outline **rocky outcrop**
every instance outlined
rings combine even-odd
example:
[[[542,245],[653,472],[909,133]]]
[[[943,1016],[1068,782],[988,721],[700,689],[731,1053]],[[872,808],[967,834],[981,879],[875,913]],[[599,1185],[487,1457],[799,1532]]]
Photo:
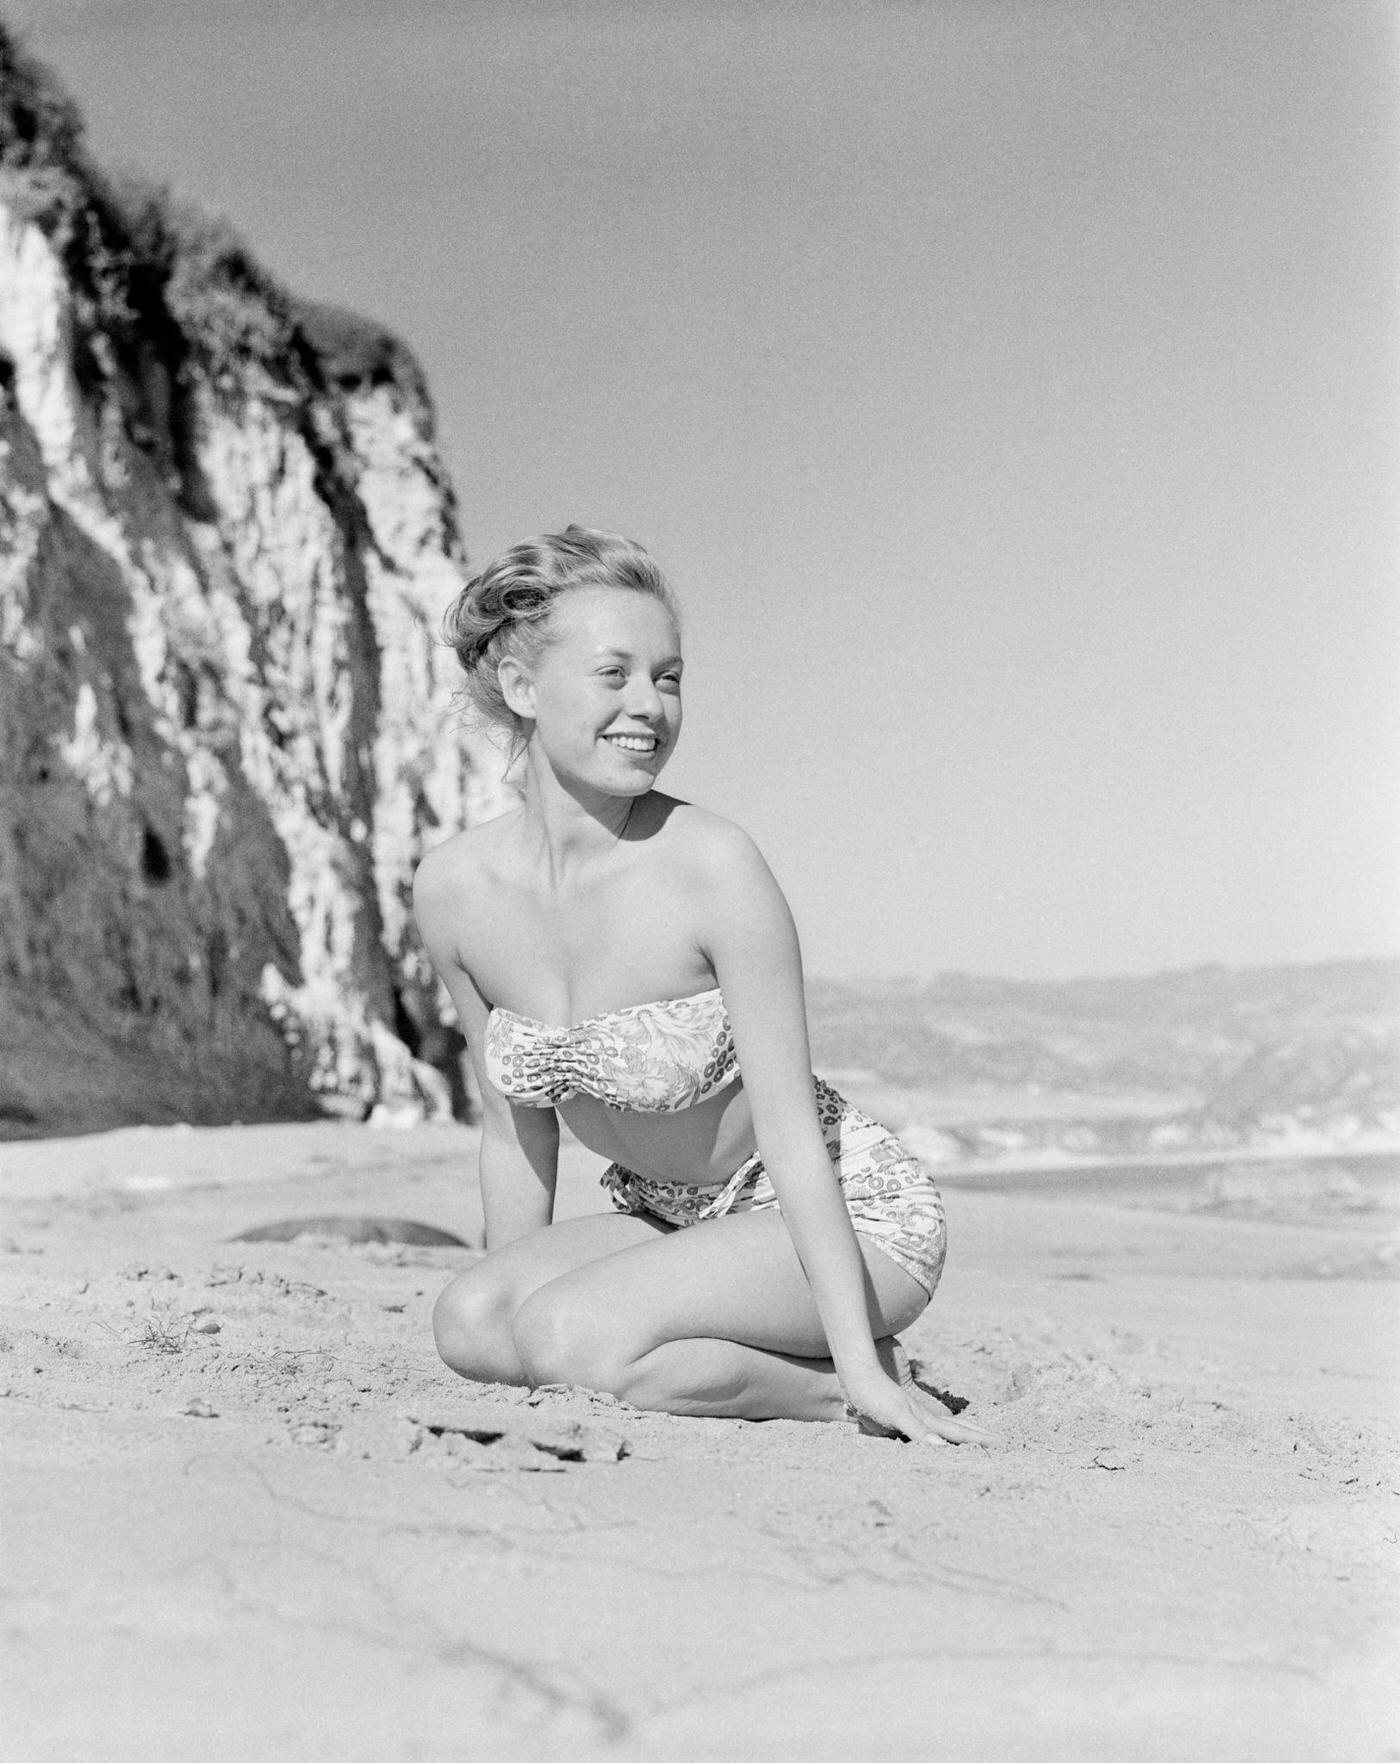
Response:
[[[433,632],[463,567],[451,491],[435,448],[431,406],[413,358],[396,340],[350,315],[297,303],[262,273],[227,229],[142,191],[114,191],[85,158],[77,116],[48,79],[0,36],[0,1131],[74,1130],[125,1121],[254,1119],[335,1109],[415,1114],[462,1107],[457,1040],[408,919],[412,867],[425,844],[497,803],[499,769],[454,726],[448,661]]]

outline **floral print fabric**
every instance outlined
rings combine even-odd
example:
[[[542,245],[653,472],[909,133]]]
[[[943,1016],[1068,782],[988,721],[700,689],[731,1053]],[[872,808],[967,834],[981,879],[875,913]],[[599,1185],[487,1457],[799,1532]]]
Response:
[[[484,1044],[486,1070],[492,1085],[515,1104],[538,1107],[553,1106],[583,1093],[617,1109],[662,1113],[683,1110],[731,1082],[738,1072],[733,1036],[719,988],[690,997],[643,1004],[592,1018],[568,1028],[557,1028],[497,1007],[489,1015]]]
[[[946,1253],[946,1224],[940,1193],[922,1167],[891,1132],[864,1114],[818,1077],[814,1080],[820,1126],[856,1235],[867,1238],[904,1268],[932,1296],[940,1277]],[[632,1215],[648,1214],[680,1228],[737,1212],[779,1207],[777,1195],[757,1153],[745,1161],[721,1189],[654,1181],[613,1163],[601,1179],[616,1208]]]

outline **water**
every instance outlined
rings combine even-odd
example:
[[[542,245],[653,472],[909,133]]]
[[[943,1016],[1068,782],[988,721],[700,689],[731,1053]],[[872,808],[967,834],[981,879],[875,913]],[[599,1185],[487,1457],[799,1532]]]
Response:
[[[1369,1155],[1220,1160],[1181,1165],[1140,1162],[1066,1169],[968,1173],[936,1172],[943,1187],[1056,1199],[1091,1200],[1115,1205],[1246,1219],[1320,1223],[1371,1229],[1400,1220],[1400,1152]]]

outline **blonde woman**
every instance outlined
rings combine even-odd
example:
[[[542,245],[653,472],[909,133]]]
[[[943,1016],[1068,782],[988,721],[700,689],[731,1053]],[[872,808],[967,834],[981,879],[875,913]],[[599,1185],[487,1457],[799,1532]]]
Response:
[[[523,806],[439,845],[419,867],[414,900],[423,940],[458,1009],[484,1099],[480,1172],[488,1253],[442,1292],[433,1321],[441,1357],[465,1378],[516,1384],[569,1383],[608,1392],[637,1406],[688,1415],[843,1420],[910,1439],[985,1440],[916,1387],[897,1337],[928,1305],[943,1266],[946,1230],[938,1191],[898,1141],[811,1074],[798,939],[783,895],[753,842],[734,823],[655,788],[682,730],[682,657],[676,605],[653,560],[635,543],[573,526],[515,547],[466,585],[446,620],[474,708],[512,738],[523,775]],[[552,1223],[560,1120],[607,1163],[612,1212]]]

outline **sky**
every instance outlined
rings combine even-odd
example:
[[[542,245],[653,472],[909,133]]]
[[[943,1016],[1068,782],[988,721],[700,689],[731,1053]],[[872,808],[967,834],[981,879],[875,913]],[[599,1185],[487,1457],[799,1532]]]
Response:
[[[1400,58],[1393,9],[1370,0],[349,0],[9,0],[3,10],[84,107],[93,152],[229,217],[267,267],[299,293],[359,309],[398,331],[425,364],[472,562],[571,519],[632,534],[655,551],[686,608],[687,728],[663,786],[736,819],[755,836],[790,896],[813,974],[926,976],[950,969],[1036,978],[1400,953],[1400,312],[1394,215],[1400,211]]]

